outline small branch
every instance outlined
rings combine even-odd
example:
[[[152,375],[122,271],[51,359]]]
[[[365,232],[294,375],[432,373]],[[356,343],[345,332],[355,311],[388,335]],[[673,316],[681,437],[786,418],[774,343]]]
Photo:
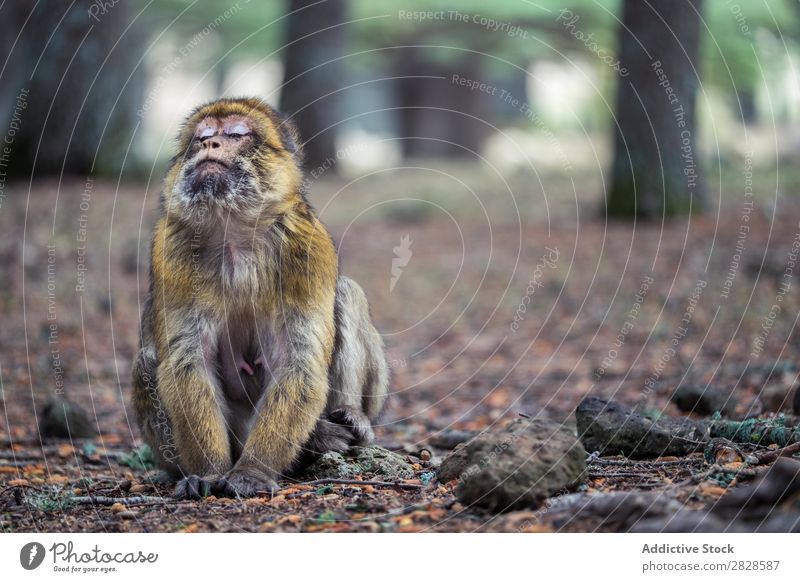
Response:
[[[698,484],[717,473],[732,473],[737,480],[741,477],[746,477],[751,478],[757,476],[757,471],[751,468],[743,467],[739,469],[727,469],[721,465],[714,464],[707,470],[692,475],[687,479],[674,485],[681,486],[694,484]]]
[[[756,465],[770,463],[785,455],[791,455],[800,452],[800,442],[796,442],[782,448],[771,450],[758,454],[754,454],[758,462],[750,464]]]
[[[327,479],[323,478],[310,481],[292,483],[291,486],[306,485],[344,484],[347,485],[359,485],[364,486],[369,485],[379,487],[395,487],[403,489],[411,489],[416,490],[425,488],[425,486],[420,484],[405,483],[381,481],[361,481],[353,479],[339,479],[333,478]]]
[[[70,503],[80,505],[94,505],[109,506],[118,503],[128,506],[137,505],[158,505],[176,503],[176,500],[168,497],[142,496],[122,497],[118,498],[103,496],[78,496],[70,498]]]
[[[44,458],[42,454],[38,452],[33,452],[27,451],[23,452],[19,451],[0,451],[0,459],[16,461],[40,461]]]
[[[705,461],[702,457],[697,457],[693,458],[686,458],[674,460],[662,461],[633,460],[629,459],[622,460],[610,459],[596,458],[590,461],[589,464],[593,464],[614,466],[618,465],[622,466],[635,465],[642,465],[650,467],[669,466],[675,466],[694,463],[701,463]]]
[[[598,478],[632,478],[634,477],[642,479],[650,477],[650,475],[638,473],[630,472],[611,472],[607,473],[601,472],[591,472],[586,473],[588,477],[593,479]]]

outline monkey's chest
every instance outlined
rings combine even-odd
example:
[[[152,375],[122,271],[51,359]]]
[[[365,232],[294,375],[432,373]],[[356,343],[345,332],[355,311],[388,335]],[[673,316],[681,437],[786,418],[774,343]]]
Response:
[[[262,266],[264,259],[255,250],[244,245],[233,242],[228,242],[223,246],[219,268],[219,276],[224,292],[229,293],[232,299],[242,296],[246,298],[252,297],[263,289],[264,283],[264,270]]]

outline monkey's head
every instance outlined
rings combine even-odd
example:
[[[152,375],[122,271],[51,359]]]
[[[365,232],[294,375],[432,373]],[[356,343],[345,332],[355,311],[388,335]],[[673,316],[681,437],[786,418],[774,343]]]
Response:
[[[173,160],[164,191],[164,202],[168,212],[186,219],[208,220],[212,215],[237,218],[251,222],[280,209],[281,205],[289,203],[298,195],[302,178],[295,126],[258,98],[225,98],[199,107],[186,119],[178,136],[179,155]]]

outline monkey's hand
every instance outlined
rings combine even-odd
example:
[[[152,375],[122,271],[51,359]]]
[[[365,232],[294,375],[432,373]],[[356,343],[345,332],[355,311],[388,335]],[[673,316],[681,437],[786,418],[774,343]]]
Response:
[[[250,497],[262,494],[270,496],[280,488],[277,483],[273,478],[262,471],[251,467],[245,468],[235,468],[230,471],[213,486],[212,490],[216,495],[220,495],[232,497]]]

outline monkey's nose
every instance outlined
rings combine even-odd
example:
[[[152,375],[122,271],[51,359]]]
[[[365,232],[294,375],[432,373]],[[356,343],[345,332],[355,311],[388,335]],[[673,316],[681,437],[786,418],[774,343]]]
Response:
[[[217,138],[209,138],[201,142],[202,149],[216,149],[221,147],[221,141]]]

